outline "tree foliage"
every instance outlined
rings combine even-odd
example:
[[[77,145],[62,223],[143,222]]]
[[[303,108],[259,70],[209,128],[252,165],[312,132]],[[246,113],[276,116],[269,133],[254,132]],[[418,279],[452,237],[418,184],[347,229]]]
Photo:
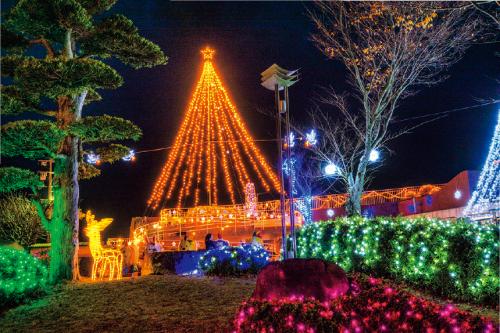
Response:
[[[160,48],[155,44],[139,35],[137,29],[131,20],[122,15],[115,15],[104,19],[100,22],[87,34],[81,40],[83,54],[91,54],[106,58],[113,56],[124,63],[136,68],[149,67],[164,64],[166,60]]]
[[[18,87],[12,86],[1,86],[2,102],[2,115],[16,115],[20,114],[24,112],[32,112],[36,113],[41,112],[43,113],[43,110],[39,108],[40,98],[37,94],[27,94],[21,93]]]
[[[1,29],[1,45],[2,51],[8,53],[12,54],[21,53],[29,46],[29,41],[23,37],[18,35],[14,33],[2,26]]]
[[[101,174],[101,170],[93,165],[85,162],[81,162],[79,165],[78,175],[78,179],[80,180],[84,180],[93,178],[98,176]]]
[[[92,15],[101,13],[102,12],[109,10],[117,1],[118,0],[80,0],[79,3],[85,8],[88,13]]]
[[[130,121],[122,118],[106,115],[101,116],[93,116],[85,117],[71,125],[70,133],[79,136],[84,143],[106,142],[131,139],[136,141],[141,137],[142,133],[140,129]]]
[[[22,120],[8,123],[2,126],[2,132],[1,151],[2,155],[10,157],[19,156],[29,159],[33,159],[54,158],[60,146],[61,142],[66,135],[66,131],[58,127],[55,123],[48,121]]]
[[[81,33],[92,27],[92,18],[79,1],[75,0],[54,0],[50,1],[38,0],[20,0],[11,10],[5,24],[11,29],[20,32],[28,38],[35,39],[42,36],[48,40],[63,43],[65,33],[69,30],[77,33]]]
[[[112,68],[108,65],[100,61],[91,59],[66,59],[59,57],[48,59],[39,59],[31,57],[10,56],[2,58],[2,65],[5,74],[13,77],[15,84],[20,90],[38,94],[51,98],[56,98],[60,96],[78,94],[90,89],[96,89],[100,88],[109,89],[114,89],[122,85],[123,81],[122,77]]]
[[[112,163],[128,155],[130,151],[131,150],[127,147],[119,144],[110,144],[110,145],[103,147],[101,147],[97,148],[96,152],[100,157],[100,161],[106,163]]]
[[[40,217],[32,203],[29,199],[21,195],[16,195],[10,194],[1,199],[0,200],[0,240],[5,241],[16,242],[25,248],[27,248],[35,243],[46,234],[46,233],[42,226]]]
[[[0,170],[0,193],[7,193],[25,189],[36,189],[44,185],[40,180],[37,174],[29,170],[15,167],[2,167]]]

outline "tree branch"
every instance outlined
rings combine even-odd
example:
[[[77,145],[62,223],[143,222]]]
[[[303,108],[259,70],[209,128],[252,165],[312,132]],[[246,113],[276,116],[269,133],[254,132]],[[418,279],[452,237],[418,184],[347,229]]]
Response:
[[[487,11],[480,7],[480,2],[479,4],[473,1],[470,1],[471,5],[477,10],[484,15],[488,17],[494,22],[496,23],[498,29],[500,27],[500,23],[499,19],[491,14]]]
[[[55,51],[47,40],[43,38],[39,38],[41,39],[31,40],[28,42],[31,44],[40,44],[44,46],[47,52],[47,54],[49,58],[53,58],[55,55]]]
[[[50,229],[50,220],[46,217],[45,212],[41,203],[38,199],[33,199],[31,200],[36,209],[41,220],[42,224],[47,231],[51,230]]]

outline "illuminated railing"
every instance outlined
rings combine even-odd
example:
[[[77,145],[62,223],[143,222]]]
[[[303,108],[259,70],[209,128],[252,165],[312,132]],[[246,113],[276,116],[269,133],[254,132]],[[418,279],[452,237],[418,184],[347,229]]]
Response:
[[[280,212],[279,201],[270,201],[257,203],[256,214],[249,214],[244,204],[237,205],[200,206],[192,208],[172,209],[165,209],[161,210],[159,218],[135,218],[133,221],[135,230],[139,230],[142,233],[146,232],[147,236],[150,237],[161,233],[160,230],[168,230],[172,233],[188,232],[192,234],[201,231],[216,228],[222,231],[231,228],[246,227],[252,227],[256,226],[262,228],[273,227],[281,224],[281,216]],[[299,213],[296,211],[296,224],[302,224],[302,219]],[[286,215],[287,225],[290,217]]]
[[[279,199],[257,203],[256,213],[250,215],[244,204],[232,205],[202,206],[190,208],[174,208],[162,209],[159,218],[137,218],[133,221],[134,239],[140,239],[145,235],[149,237],[155,236],[158,240],[174,244],[182,232],[194,235],[198,232],[206,232],[211,229],[226,230],[233,228],[235,232],[239,227],[257,227],[262,229],[281,226],[280,204]],[[397,202],[432,194],[440,190],[443,185],[425,185],[364,192],[362,196],[362,205],[375,205],[390,202]],[[347,194],[333,194],[331,195],[317,196],[312,199],[312,210],[343,207],[348,197]],[[301,214],[297,211],[295,213],[297,226],[303,223]],[[289,216],[286,214],[285,222],[289,225]],[[286,211],[289,211],[288,201],[286,201]],[[297,201],[302,199],[298,197]]]
[[[440,190],[443,185],[440,184],[436,185],[431,185],[413,186],[401,188],[367,191],[362,194],[362,205],[377,205],[389,202],[397,202],[432,194]],[[348,196],[347,194],[332,194],[330,195],[319,196],[313,197],[312,204],[312,210],[317,209],[338,208],[344,206],[347,200]]]

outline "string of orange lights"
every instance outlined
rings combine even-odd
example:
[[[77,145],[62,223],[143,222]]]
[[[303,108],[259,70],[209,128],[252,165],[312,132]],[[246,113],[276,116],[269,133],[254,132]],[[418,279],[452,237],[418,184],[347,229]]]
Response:
[[[255,140],[251,136],[229,96],[216,71],[212,61],[216,52],[208,47],[201,51],[204,60],[202,73],[195,88],[179,131],[169,152],[167,160],[155,184],[147,205],[153,209],[159,208],[163,201],[176,200],[176,207],[184,206],[188,198],[195,207],[207,200],[209,205],[218,205],[219,185],[223,183],[232,204],[236,203],[236,195],[237,188],[243,190],[249,182],[253,182],[252,175],[258,180],[258,184],[267,192],[274,191],[279,192],[280,184],[277,176],[255,144]]]

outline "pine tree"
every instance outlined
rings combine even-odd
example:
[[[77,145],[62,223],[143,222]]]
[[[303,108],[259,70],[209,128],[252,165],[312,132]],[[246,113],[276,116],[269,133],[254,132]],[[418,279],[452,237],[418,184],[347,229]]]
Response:
[[[132,21],[121,15],[108,15],[102,19],[102,14],[110,9],[117,0],[19,0],[6,14],[2,26],[2,73],[8,85],[2,85],[2,113],[7,116],[30,112],[42,115],[44,120],[22,120],[9,122],[2,127],[1,154],[7,157],[22,157],[28,159],[50,159],[54,160],[53,206],[50,214],[46,214],[44,207],[37,199],[38,185],[36,174],[29,170],[17,168],[2,168],[0,174],[0,190],[4,192],[29,188],[35,193],[34,202],[44,226],[50,234],[51,241],[50,260],[50,279],[52,283],[73,278],[78,280],[79,179],[86,179],[97,175],[101,172],[95,167],[83,161],[86,144],[99,145],[99,153],[106,157],[103,162],[113,162],[128,153],[128,148],[112,142],[120,140],[138,140],[141,135],[140,129],[128,120],[107,115],[90,117],[82,117],[83,105],[100,100],[99,89],[115,89],[124,83],[122,77],[101,59],[113,57],[134,68],[150,67],[166,63],[167,58],[156,44],[140,36]],[[41,57],[32,56],[36,47],[44,49]]]

